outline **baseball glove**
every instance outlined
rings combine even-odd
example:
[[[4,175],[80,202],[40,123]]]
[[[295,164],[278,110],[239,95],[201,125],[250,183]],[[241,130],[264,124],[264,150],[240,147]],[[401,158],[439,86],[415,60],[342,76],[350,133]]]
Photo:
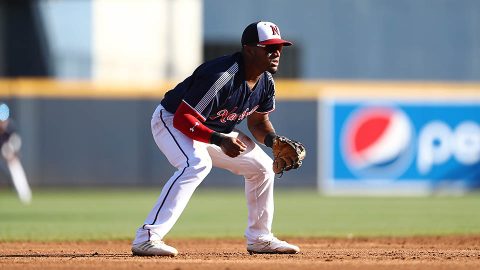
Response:
[[[288,171],[292,169],[298,169],[302,164],[302,162],[306,155],[306,150],[303,144],[299,142],[289,139],[283,136],[278,136],[274,138],[272,147],[274,156],[273,167],[275,174],[283,175],[284,171]]]

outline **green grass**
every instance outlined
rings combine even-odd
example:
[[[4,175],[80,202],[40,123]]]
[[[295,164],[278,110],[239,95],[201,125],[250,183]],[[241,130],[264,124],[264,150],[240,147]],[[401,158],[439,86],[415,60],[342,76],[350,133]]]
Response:
[[[459,197],[415,197],[411,198],[397,197],[388,198],[376,197],[322,197],[314,191],[294,191],[276,190],[274,233],[281,236],[332,236],[338,237],[357,236],[386,236],[480,234],[480,193]],[[21,205],[12,190],[0,190],[0,241],[21,240],[45,241],[62,240],[131,239],[137,227],[141,225],[160,192],[160,186],[157,190],[111,190],[107,189],[93,190],[34,190],[33,204],[27,206]],[[182,216],[168,236],[170,238],[205,237],[242,237],[246,224],[247,211],[242,190],[210,190],[200,188],[194,195]]]

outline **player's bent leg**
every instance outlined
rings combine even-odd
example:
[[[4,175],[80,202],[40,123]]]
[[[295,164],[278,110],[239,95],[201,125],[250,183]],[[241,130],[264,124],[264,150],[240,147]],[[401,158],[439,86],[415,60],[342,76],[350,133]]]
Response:
[[[243,175],[245,179],[245,192],[248,209],[248,225],[245,234],[247,241],[247,250],[252,253],[298,253],[300,248],[289,244],[274,237],[271,231],[274,211],[273,192],[275,175],[272,168],[272,159],[257,145],[253,141],[240,131],[236,131],[233,135],[239,137],[247,146],[247,150],[239,156],[235,158],[231,158],[227,156],[216,146],[209,146],[208,150],[212,159],[214,166],[221,167],[239,175]]]
[[[136,237],[133,243],[136,244],[147,241],[162,240],[174,225],[185,208],[189,200],[198,186],[210,171],[212,166],[209,158],[205,159],[191,158],[188,167],[179,168],[164,186],[160,195],[145,221],[143,225],[137,231]]]
[[[280,240],[273,236],[271,230],[274,211],[273,192],[275,175],[272,168],[272,160],[258,145],[251,153],[250,164],[251,171],[247,171],[243,174],[245,178],[245,192],[249,211],[248,222],[248,226],[245,232],[245,236],[247,239],[247,250],[250,254],[257,253],[294,254],[301,250],[296,246]]]
[[[175,256],[178,252],[174,248],[167,245],[162,241],[164,237],[171,229],[180,216],[196,188],[208,174],[212,167],[212,161],[204,145],[197,144],[174,128],[171,123],[171,114],[161,112],[156,119],[155,114],[152,120],[152,131],[155,140],[158,146],[173,166],[177,167],[177,170],[164,186],[160,195],[145,221],[143,225],[138,229],[132,245],[132,253],[135,255],[141,255],[150,256],[154,255],[163,256]]]

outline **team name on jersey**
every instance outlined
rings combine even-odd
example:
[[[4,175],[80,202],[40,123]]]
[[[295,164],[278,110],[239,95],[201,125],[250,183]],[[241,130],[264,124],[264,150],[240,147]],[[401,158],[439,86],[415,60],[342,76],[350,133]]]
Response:
[[[255,107],[250,110],[248,108],[240,114],[234,113],[233,113],[237,108],[238,107],[233,108],[231,112],[230,112],[226,109],[225,109],[218,111],[216,115],[213,115],[209,117],[212,121],[213,120],[220,118],[219,121],[223,123],[226,123],[226,121],[233,121],[242,120],[246,117],[250,115],[258,109],[259,105],[256,105]]]

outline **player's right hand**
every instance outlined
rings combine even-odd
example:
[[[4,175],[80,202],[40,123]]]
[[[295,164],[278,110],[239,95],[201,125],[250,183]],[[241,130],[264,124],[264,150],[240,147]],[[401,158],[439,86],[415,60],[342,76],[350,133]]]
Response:
[[[230,157],[234,158],[238,156],[247,149],[247,147],[240,139],[232,137],[226,136],[222,139],[220,146],[223,152]]]

